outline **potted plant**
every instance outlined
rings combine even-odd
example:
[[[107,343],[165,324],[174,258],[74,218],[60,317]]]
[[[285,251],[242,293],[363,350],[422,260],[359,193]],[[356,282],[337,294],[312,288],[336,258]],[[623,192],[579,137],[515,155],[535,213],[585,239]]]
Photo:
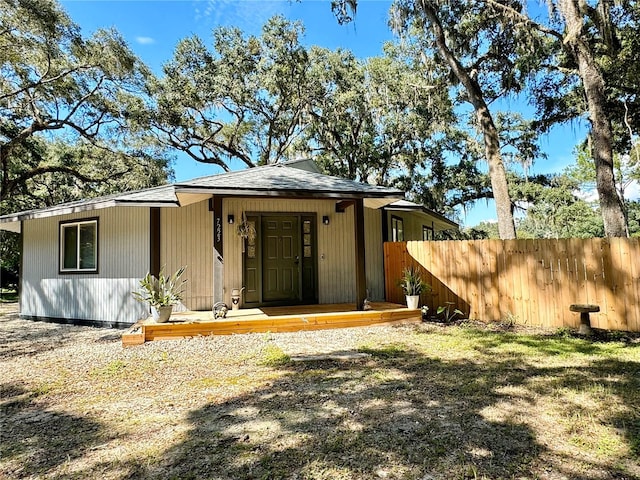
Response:
[[[141,291],[131,293],[138,300],[149,304],[152,308],[152,313],[156,322],[163,323],[168,320],[173,310],[173,306],[182,300],[183,287],[187,280],[179,280],[187,267],[183,266],[170,276],[164,275],[164,267],[161,269],[157,278],[149,273],[144,278],[140,280]]]
[[[407,305],[409,309],[417,309],[419,304],[419,299],[420,295],[423,291],[427,291],[431,288],[428,284],[423,282],[418,268],[413,265],[404,269],[400,283],[400,285],[404,292],[406,297]]]

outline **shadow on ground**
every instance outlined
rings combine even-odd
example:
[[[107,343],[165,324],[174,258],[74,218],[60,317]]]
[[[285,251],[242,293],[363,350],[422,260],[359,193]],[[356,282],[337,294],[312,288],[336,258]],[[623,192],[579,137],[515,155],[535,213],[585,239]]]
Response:
[[[5,312],[0,314],[0,321],[2,325],[0,337],[0,359],[16,358],[25,355],[32,355],[48,351],[77,343],[79,332],[85,331],[90,333],[90,342],[120,342],[122,331],[111,329],[79,326],[37,321],[30,321],[26,322],[19,319],[17,304],[13,305],[5,306]],[[96,332],[102,333],[98,338]]]
[[[160,462],[153,466],[138,464],[129,466],[132,478],[307,479],[361,479],[384,478],[424,479],[447,478],[550,478],[577,479],[635,478],[614,461],[586,460],[552,452],[537,440],[534,432],[518,415],[521,411],[509,410],[513,394],[501,393],[503,387],[523,387],[525,392],[518,401],[534,405],[534,395],[547,395],[564,386],[586,388],[601,379],[610,379],[612,392],[637,408],[638,365],[632,362],[603,361],[579,372],[565,369],[538,369],[512,358],[480,364],[465,360],[446,362],[429,358],[417,351],[396,349],[371,349],[374,358],[349,362],[323,361],[288,365],[286,375],[268,386],[225,403],[212,402],[204,408],[192,412],[189,419],[194,428],[181,444],[168,448]],[[624,433],[629,444],[637,446],[640,421],[636,414],[623,418],[613,415],[608,419]],[[493,418],[485,411],[503,404],[499,418]],[[579,469],[564,469],[565,462]]]
[[[49,471],[68,461],[82,456],[90,448],[99,443],[103,437],[104,431],[102,424],[83,417],[48,410],[37,402],[37,393],[26,391],[21,385],[3,384],[0,387],[0,463],[2,467],[0,478],[31,478],[37,476],[43,476]]]

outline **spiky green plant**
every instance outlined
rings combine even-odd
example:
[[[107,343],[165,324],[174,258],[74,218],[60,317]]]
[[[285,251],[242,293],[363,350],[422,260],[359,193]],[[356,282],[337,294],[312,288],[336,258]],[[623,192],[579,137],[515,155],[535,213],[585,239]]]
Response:
[[[149,273],[144,278],[140,280],[141,291],[132,292],[133,297],[142,302],[148,303],[154,307],[163,307],[177,304],[181,301],[184,288],[185,280],[181,278],[187,266],[183,266],[170,276],[166,276],[164,272],[164,267],[161,269],[157,278]]]
[[[418,268],[413,265],[403,269],[403,273],[399,283],[406,296],[420,295],[424,291],[430,292],[431,286],[423,281]]]

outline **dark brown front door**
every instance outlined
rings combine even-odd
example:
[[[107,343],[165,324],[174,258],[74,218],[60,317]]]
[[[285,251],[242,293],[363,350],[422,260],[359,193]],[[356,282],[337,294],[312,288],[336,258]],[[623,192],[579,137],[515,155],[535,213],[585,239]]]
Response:
[[[245,304],[280,304],[317,303],[315,256],[316,246],[315,223],[316,219],[315,215],[257,214],[246,217],[256,228],[256,238],[246,242],[244,256],[244,268]]]

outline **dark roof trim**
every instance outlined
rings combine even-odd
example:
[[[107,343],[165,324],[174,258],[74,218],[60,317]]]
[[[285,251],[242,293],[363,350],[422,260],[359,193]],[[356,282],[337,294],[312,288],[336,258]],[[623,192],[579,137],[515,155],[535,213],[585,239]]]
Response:
[[[166,201],[152,201],[146,202],[138,200],[110,200],[106,201],[94,202],[75,205],[67,205],[63,204],[56,207],[52,207],[45,209],[21,212],[14,214],[10,214],[0,217],[0,223],[7,223],[33,219],[44,218],[55,216],[72,214],[120,206],[133,207],[179,207],[178,202]]]
[[[429,209],[422,205],[415,204],[411,205],[407,205],[395,206],[392,204],[381,208],[388,211],[402,211],[413,212],[417,211],[434,217],[440,221],[449,225],[453,228],[459,229],[459,224],[434,211]]]
[[[404,197],[403,192],[383,191],[380,192],[370,191],[365,192],[359,191],[304,189],[295,190],[291,189],[251,188],[231,188],[209,187],[182,185],[176,185],[175,194],[185,193],[200,194],[210,194],[230,196],[249,197],[261,196],[272,197],[283,197],[330,198],[396,198],[400,199]]]

